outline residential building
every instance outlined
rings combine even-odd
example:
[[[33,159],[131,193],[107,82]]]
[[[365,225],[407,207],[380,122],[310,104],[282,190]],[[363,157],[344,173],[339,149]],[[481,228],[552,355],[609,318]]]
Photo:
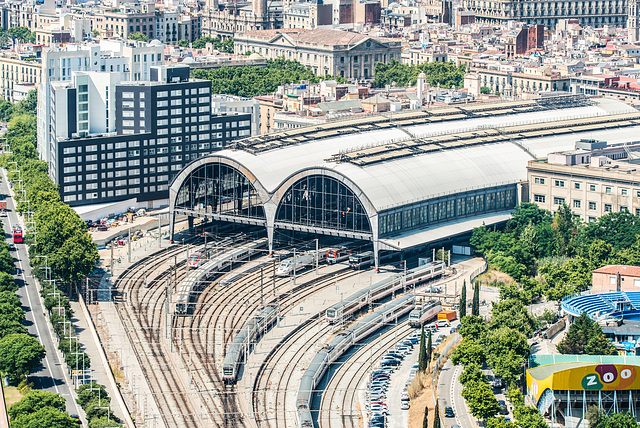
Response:
[[[623,292],[630,291],[640,291],[640,267],[624,265],[607,265],[592,271],[592,286],[591,293]]]
[[[131,41],[101,40],[99,44],[71,44],[61,47],[52,47],[44,50],[42,56],[42,76],[38,93],[38,110],[37,141],[38,151],[42,159],[51,159],[51,148],[54,144],[50,114],[52,103],[51,83],[61,81],[71,81],[75,72],[112,72],[120,75],[120,81],[136,80],[150,80],[150,67],[164,64],[163,45]]]
[[[294,3],[284,7],[283,16],[283,28],[292,29],[292,28],[313,29],[319,26],[328,25],[332,25],[332,20],[333,4],[312,3],[306,2],[304,3]]]
[[[493,2],[489,2],[482,0],[463,0],[462,4],[465,9],[474,12],[476,21],[492,23],[505,23],[509,21],[519,21],[530,25],[539,24],[552,28],[562,19],[576,18],[582,25],[601,26],[605,24],[624,26],[628,18],[627,1],[615,0],[603,0],[589,1],[585,0],[554,2],[539,0],[501,0]]]
[[[318,29],[311,30],[294,29],[250,31],[235,37],[235,54],[253,51],[267,58],[275,58],[282,57],[286,59],[297,60],[302,64],[311,67],[317,75],[332,75],[339,76],[349,79],[372,79],[374,67],[377,62],[388,62],[393,59],[400,60],[401,52],[401,42],[392,40],[374,38],[357,33],[336,30]]]
[[[23,85],[34,87],[40,83],[42,66],[35,56],[28,54],[23,55],[12,53],[6,53],[0,56],[0,96],[6,100],[11,102],[15,102],[21,97],[14,92],[18,89],[21,94]]]
[[[581,140],[576,143],[575,150],[553,153],[549,154],[547,159],[529,161],[527,169],[527,177],[529,184],[529,201],[536,203],[540,208],[555,212],[564,202],[579,216],[585,221],[591,222],[608,213],[626,211],[640,215],[640,173],[638,169],[637,151],[640,150],[640,143],[609,145],[605,142],[592,140]]]
[[[153,66],[151,70],[151,80],[144,82],[121,82],[119,73],[101,72],[75,72],[72,81],[52,83],[51,123],[55,137],[55,147],[51,150],[50,173],[55,183],[59,185],[62,200],[72,206],[118,201],[135,198],[140,202],[147,202],[149,207],[160,206],[168,202],[168,183],[189,162],[226,146],[228,142],[251,134],[251,115],[243,113],[213,114],[209,81],[189,79],[189,68],[185,66]]]
[[[260,102],[254,98],[249,98],[220,94],[214,94],[212,97],[212,113],[217,114],[234,113],[241,114],[251,114],[251,135],[256,135],[260,134]]]

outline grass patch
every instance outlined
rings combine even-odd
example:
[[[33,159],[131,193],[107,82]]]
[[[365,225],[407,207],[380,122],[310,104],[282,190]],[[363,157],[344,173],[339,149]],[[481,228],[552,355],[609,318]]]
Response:
[[[507,274],[494,269],[491,269],[486,272],[478,276],[475,280],[479,282],[483,285],[492,286],[497,283],[502,283],[508,285],[516,282],[511,276]]]
[[[23,396],[23,395],[17,387],[13,386],[9,386],[7,387],[3,387],[3,389],[6,405],[7,408],[11,406],[13,404],[19,401]]]

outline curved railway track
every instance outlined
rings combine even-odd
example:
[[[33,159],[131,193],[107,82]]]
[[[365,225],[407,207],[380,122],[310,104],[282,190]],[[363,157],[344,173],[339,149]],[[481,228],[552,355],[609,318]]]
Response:
[[[175,373],[172,365],[168,359],[160,341],[160,330],[159,326],[161,313],[157,308],[165,303],[162,297],[164,289],[160,287],[145,287],[147,284],[162,280],[168,274],[164,267],[170,259],[186,250],[181,246],[171,246],[160,254],[136,263],[125,270],[115,283],[118,294],[115,299],[117,311],[123,323],[128,338],[131,343],[142,370],[148,382],[165,424],[170,427],[191,427],[196,425],[195,414],[186,395],[186,389]]]
[[[407,322],[404,320],[396,325],[389,328],[377,337],[371,338],[364,343],[343,362],[338,365],[323,392],[318,418],[318,425],[322,428],[335,428],[349,427],[358,428],[362,426],[362,410],[359,405],[359,394],[364,391],[367,376],[380,357],[395,343],[415,329],[408,326]]]

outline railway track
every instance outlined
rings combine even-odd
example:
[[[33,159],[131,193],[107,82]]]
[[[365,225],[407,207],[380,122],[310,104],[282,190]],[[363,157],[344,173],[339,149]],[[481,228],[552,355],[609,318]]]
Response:
[[[336,428],[349,427],[358,428],[362,426],[362,410],[359,405],[359,396],[366,388],[366,380],[368,374],[381,356],[394,344],[413,330],[405,320],[389,328],[377,337],[371,339],[359,346],[359,348],[336,368],[322,394],[321,405],[319,411],[318,420],[320,428]]]
[[[185,251],[184,247],[175,245],[156,255],[135,264],[125,270],[115,283],[117,293],[115,301],[117,310],[141,368],[148,382],[164,423],[169,427],[193,427],[196,422],[195,414],[186,395],[186,389],[176,374],[160,341],[160,308],[164,303],[162,296],[165,290],[161,287],[145,287],[150,283],[163,280],[168,274],[164,266],[173,258]]]

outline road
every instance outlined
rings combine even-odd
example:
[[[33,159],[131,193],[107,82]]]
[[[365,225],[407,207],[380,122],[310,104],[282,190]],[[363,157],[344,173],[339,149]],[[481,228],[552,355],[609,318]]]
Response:
[[[66,371],[66,367],[61,360],[56,350],[57,345],[54,340],[54,334],[49,327],[49,322],[45,315],[45,310],[40,299],[36,282],[32,276],[25,244],[16,244],[17,251],[12,252],[16,266],[20,269],[20,274],[15,276],[19,288],[17,293],[20,298],[26,319],[25,324],[30,334],[38,338],[45,348],[46,355],[42,362],[42,366],[36,369],[29,375],[28,380],[34,383],[35,388],[60,394],[66,401],[67,411],[71,414],[82,415],[79,407],[73,398],[70,387],[71,383]],[[18,218],[15,209],[15,202],[12,197],[6,196],[8,210],[7,217],[1,218],[7,242],[13,242],[11,233],[13,225],[18,224]],[[0,184],[0,195],[6,195],[10,195],[5,171],[3,170],[3,178]]]

